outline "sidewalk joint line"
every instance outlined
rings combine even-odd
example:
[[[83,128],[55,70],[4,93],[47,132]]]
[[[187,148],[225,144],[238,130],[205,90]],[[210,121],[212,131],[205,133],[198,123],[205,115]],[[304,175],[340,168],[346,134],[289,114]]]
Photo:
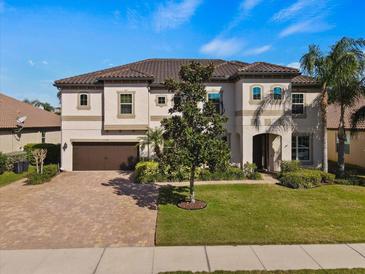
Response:
[[[365,256],[360,252],[354,248],[349,245],[350,244],[344,244],[356,252],[362,257],[365,258]]]
[[[324,269],[319,262],[315,259],[314,258],[302,245],[299,245],[302,250],[320,267],[320,269]]]
[[[91,273],[94,274],[95,274],[97,270],[103,256],[105,252],[106,248],[104,247],[101,255],[99,259],[93,272]]]
[[[268,271],[267,270],[266,266],[265,266],[260,258],[254,249],[252,245],[249,246],[252,251],[257,258],[264,269],[264,270]]]
[[[208,272],[211,272],[211,268],[209,259],[206,247],[206,245],[204,245],[204,249],[206,257],[207,264],[208,268]]]
[[[151,273],[152,274],[154,273],[154,268],[155,256],[155,252],[156,246],[153,246],[152,262]]]

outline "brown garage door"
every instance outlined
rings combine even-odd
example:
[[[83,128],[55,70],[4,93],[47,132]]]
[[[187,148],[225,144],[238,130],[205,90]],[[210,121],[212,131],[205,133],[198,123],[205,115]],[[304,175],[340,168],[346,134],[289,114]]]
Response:
[[[115,170],[126,169],[130,168],[131,164],[137,160],[138,155],[138,151],[136,143],[97,143],[84,142],[80,143],[73,143],[73,170]]]

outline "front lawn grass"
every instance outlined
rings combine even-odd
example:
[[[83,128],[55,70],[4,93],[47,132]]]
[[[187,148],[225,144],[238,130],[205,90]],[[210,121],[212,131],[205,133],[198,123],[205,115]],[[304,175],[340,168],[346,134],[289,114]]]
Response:
[[[201,199],[209,203],[206,209],[194,211],[189,211],[178,208],[175,203],[187,194],[188,187],[165,187],[160,190],[156,237],[156,245],[212,245],[235,244],[279,244],[314,243],[365,242],[365,187],[334,185],[323,186],[312,189],[295,190],[275,185],[207,185],[196,187],[197,199]]]
[[[11,171],[7,171],[0,175],[0,187],[7,185],[13,182],[17,181],[26,177],[31,170],[34,170],[34,167],[30,166],[27,172],[25,172],[18,174]]]

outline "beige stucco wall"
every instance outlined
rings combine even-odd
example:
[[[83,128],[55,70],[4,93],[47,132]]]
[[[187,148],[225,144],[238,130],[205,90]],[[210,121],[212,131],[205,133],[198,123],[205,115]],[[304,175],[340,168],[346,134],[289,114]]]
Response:
[[[226,126],[227,133],[230,137],[231,155],[231,162],[242,164],[246,162],[252,162],[253,144],[253,137],[258,134],[267,133],[273,133],[271,142],[275,146],[270,152],[274,160],[270,165],[275,170],[279,170],[280,160],[291,160],[291,144],[292,132],[310,133],[313,137],[312,147],[312,164],[317,167],[321,161],[321,149],[319,117],[319,106],[313,103],[320,93],[306,93],[305,100],[307,107],[307,116],[303,119],[291,119],[291,86],[288,79],[243,79],[233,83],[206,83],[206,89],[208,93],[222,93],[225,113],[228,118]],[[104,126],[144,126],[152,128],[159,127],[161,119],[169,115],[168,110],[173,106],[173,95],[165,90],[150,90],[146,84],[125,84],[109,83],[101,90],[85,91],[90,93],[90,109],[82,110],[77,108],[77,95],[85,90],[64,90],[62,96],[62,145],[67,144],[67,148],[62,151],[62,169],[67,170],[72,170],[72,141],[138,141],[144,132],[141,128],[134,130],[117,129],[111,130]],[[279,86],[285,90],[282,101],[263,100],[266,104],[252,103],[251,96],[251,87],[255,84],[261,85],[264,91],[263,98],[269,97],[274,87]],[[126,118],[118,117],[118,92],[134,92],[134,116]],[[167,104],[161,107],[155,103],[158,95],[167,96]],[[259,126],[253,123],[254,117],[260,121]],[[254,113],[261,108],[260,116]],[[145,156],[147,151],[142,151],[140,155]]]
[[[13,134],[11,130],[0,130],[0,152],[7,153],[17,151],[22,151],[25,145],[31,143],[42,143],[42,131],[46,132],[46,138],[45,143],[52,143],[56,144],[61,142],[61,133],[59,130],[39,129],[23,129],[20,134]]]
[[[358,132],[350,136],[350,154],[345,154],[345,162],[349,164],[360,166],[365,168],[365,131],[358,131]],[[337,130],[328,130],[328,156],[329,160],[334,161],[338,161],[338,155],[336,151],[336,136]]]

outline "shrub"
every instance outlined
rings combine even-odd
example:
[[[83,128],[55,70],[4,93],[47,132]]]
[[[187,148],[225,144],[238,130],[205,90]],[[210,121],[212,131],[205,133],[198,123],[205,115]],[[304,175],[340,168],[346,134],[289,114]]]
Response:
[[[137,163],[135,167],[135,181],[138,183],[149,183],[158,181],[162,176],[161,175],[158,162],[152,161],[142,161],[138,163]]]
[[[7,156],[4,154],[0,152],[0,174],[1,174],[7,170],[6,165],[7,167],[6,163],[7,165]]]
[[[301,188],[311,188],[316,187],[321,185],[322,180],[322,176],[321,171],[317,170],[302,169],[297,171],[283,173],[279,179],[281,184],[288,187],[296,189]]]
[[[213,180],[233,180],[244,179],[245,177],[243,172],[240,168],[236,167],[229,166],[224,170],[220,170],[213,172],[212,172],[208,169],[202,168],[198,168],[196,176],[198,180],[206,181]]]
[[[293,172],[297,171],[301,169],[300,163],[301,162],[296,160],[294,161],[282,161],[281,166],[281,173],[292,172]]]
[[[32,171],[28,173],[27,177],[28,179],[27,183],[33,185],[40,184],[50,181],[52,177],[54,177],[58,172],[58,165],[52,164],[44,166],[43,174],[40,174],[35,171],[37,170],[32,170]]]
[[[61,151],[60,144],[40,143],[38,144],[28,144],[24,146],[24,150],[26,151],[29,162],[33,165],[35,164],[35,161],[32,155],[32,151],[36,149],[47,149],[47,154],[46,158],[44,162],[45,165],[52,164],[56,164],[60,163],[60,153]]]
[[[322,183],[334,183],[336,175],[335,177],[335,174],[327,173],[323,171],[319,171],[321,172]]]
[[[19,162],[23,162],[28,161],[27,158],[27,153],[22,151],[18,151],[20,152],[15,152],[9,153],[5,156],[7,156],[6,166],[6,170],[9,171],[13,171],[15,163]]]
[[[253,163],[246,162],[243,167],[243,173],[245,178],[250,179],[257,180],[262,178],[261,174],[258,172],[257,171],[257,166]]]
[[[365,179],[357,176],[352,176],[345,179],[335,179],[334,182],[335,184],[346,185],[364,186],[365,186]]]

